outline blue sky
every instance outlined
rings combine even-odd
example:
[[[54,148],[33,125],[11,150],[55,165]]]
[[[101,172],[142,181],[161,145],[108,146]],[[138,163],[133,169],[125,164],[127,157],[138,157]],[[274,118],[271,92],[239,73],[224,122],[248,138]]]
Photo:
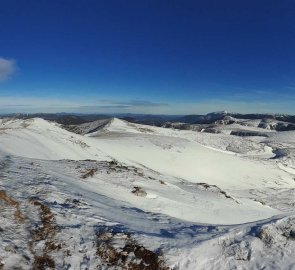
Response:
[[[202,1],[144,0],[95,0],[2,0],[0,4],[0,112],[78,112],[93,113],[98,112],[117,113],[121,112],[174,114],[201,113],[220,110],[240,112],[262,112],[295,113],[295,0]]]

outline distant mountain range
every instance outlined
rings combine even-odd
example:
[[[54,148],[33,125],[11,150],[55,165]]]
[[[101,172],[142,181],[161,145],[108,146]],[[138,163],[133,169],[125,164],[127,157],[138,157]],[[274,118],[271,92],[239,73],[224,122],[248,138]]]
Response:
[[[76,125],[94,121],[116,117],[130,122],[158,126],[167,126],[168,123],[199,124],[209,125],[218,123],[223,124],[233,123],[240,120],[262,120],[261,126],[263,129],[263,125],[272,120],[275,120],[280,122],[289,123],[289,128],[287,124],[279,125],[281,129],[293,130],[293,124],[295,124],[295,115],[277,114],[252,114],[230,113],[223,111],[220,112],[214,112],[203,115],[161,115],[139,114],[90,114],[68,113],[58,113],[50,114],[46,113],[26,114],[14,114],[4,115],[6,116],[24,119],[33,118],[37,117],[67,125]]]

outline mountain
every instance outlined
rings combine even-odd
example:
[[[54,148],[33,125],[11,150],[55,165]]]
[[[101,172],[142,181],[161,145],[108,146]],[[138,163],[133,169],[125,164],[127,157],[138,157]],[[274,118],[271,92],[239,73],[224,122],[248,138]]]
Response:
[[[220,112],[214,112],[204,115],[187,115],[183,116],[175,115],[158,115],[136,114],[111,114],[107,115],[99,114],[86,114],[64,113],[48,114],[44,113],[34,114],[18,114],[4,115],[1,117],[9,117],[21,119],[41,118],[47,120],[56,122],[65,125],[77,125],[98,120],[110,119],[114,117],[134,123],[156,126],[166,126],[170,123],[176,124],[176,126],[180,123],[187,126],[185,129],[190,129],[188,125],[203,125],[226,124],[230,124],[237,122],[240,124],[251,122],[256,123],[259,119],[261,123],[259,127],[263,128],[272,129],[279,131],[295,130],[295,116],[290,115],[268,114],[249,114],[229,113],[225,111]],[[265,124],[265,122],[272,122],[273,124],[269,125]]]
[[[99,119],[74,125],[54,122],[38,118],[0,118],[0,213],[2,221],[0,225],[0,264],[5,269],[20,267],[24,269],[97,269],[232,269],[242,267],[246,269],[277,268],[289,269],[294,262],[295,242],[295,216],[294,212],[295,198],[295,131],[279,131],[259,127],[261,120],[246,119],[242,120],[221,112],[206,116],[207,121],[214,121],[221,133],[214,134],[193,130],[183,130],[139,124],[116,118]],[[264,130],[268,136],[243,137],[230,135],[231,131],[244,128],[248,130]]]

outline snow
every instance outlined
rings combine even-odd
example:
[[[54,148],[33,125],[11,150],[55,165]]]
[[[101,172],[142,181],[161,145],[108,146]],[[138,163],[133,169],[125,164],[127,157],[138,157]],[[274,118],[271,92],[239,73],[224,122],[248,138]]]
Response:
[[[105,157],[98,149],[94,149],[87,144],[89,140],[85,137],[72,133],[61,128],[58,124],[52,123],[42,119],[37,119],[21,121],[22,120],[14,120],[6,122],[0,127],[1,143],[0,149],[4,152],[10,154],[33,158],[50,160],[67,159],[79,160],[82,159],[97,159],[100,157]],[[22,125],[29,125],[23,128]]]
[[[58,270],[66,266],[70,269],[94,269],[98,266],[108,267],[96,251],[97,236],[100,231],[106,229],[119,230],[121,234],[115,235],[118,250],[124,241],[124,233],[131,233],[136,241],[152,251],[162,250],[168,266],[175,269],[249,269],[288,269],[292,269],[295,246],[291,236],[294,225],[295,186],[293,165],[294,132],[272,132],[269,138],[244,138],[223,134],[211,134],[160,128],[129,123],[115,118],[111,120],[80,126],[78,134],[65,130],[58,124],[39,119],[26,120],[12,119],[2,119],[0,123],[0,189],[20,205],[20,210],[26,221],[15,226],[14,204],[7,206],[0,198],[0,214],[2,219],[0,227],[0,260],[8,270],[16,265],[22,265],[23,269],[30,269],[37,252],[45,252],[49,241],[61,245],[61,249],[54,249],[49,252]],[[34,241],[30,247],[33,229],[28,231],[27,226],[38,226],[40,211],[30,200],[35,200],[49,207],[54,217],[54,222],[59,229],[42,241]],[[276,159],[272,151],[280,145],[290,152],[281,159]],[[73,256],[62,256],[66,252]]]

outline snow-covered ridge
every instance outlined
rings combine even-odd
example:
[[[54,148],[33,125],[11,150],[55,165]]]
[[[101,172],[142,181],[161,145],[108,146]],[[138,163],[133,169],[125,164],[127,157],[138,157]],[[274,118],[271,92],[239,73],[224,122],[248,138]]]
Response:
[[[113,158],[125,163],[133,164],[140,164],[165,174],[186,179],[192,182],[204,182],[229,187],[241,186],[245,187],[256,186],[276,186],[275,181],[278,177],[285,179],[280,185],[289,185],[294,181],[288,175],[278,170],[275,164],[265,164],[249,158],[236,156],[218,149],[206,147],[199,143],[194,132],[182,132],[148,126],[133,124],[117,119],[113,119],[101,130],[90,134],[86,137],[64,130],[57,124],[40,119],[35,119],[28,122],[22,120],[4,123],[0,128],[4,131],[1,135],[2,142],[0,149],[5,153],[34,158],[47,159],[89,159],[100,160],[108,158]],[[201,134],[199,141],[205,140],[207,135]],[[268,179],[267,184],[258,179]],[[222,137],[223,144],[227,137]]]
[[[109,125],[114,120],[112,119],[104,119],[100,120],[97,120],[92,122],[88,122],[80,125],[73,125],[63,126],[63,127],[72,132],[83,135],[90,133],[97,132],[95,131],[101,130],[105,127]]]
[[[61,231],[51,236],[50,241],[61,245],[60,250],[52,250],[48,253],[56,265],[70,264],[75,270],[80,264],[92,269],[99,264],[104,265],[104,241],[97,250],[92,247],[104,237],[112,235],[118,241],[127,241],[126,235],[131,231],[135,240],[149,250],[162,249],[169,267],[178,267],[182,269],[227,269],[241,264],[252,269],[254,265],[264,266],[253,254],[265,252],[278,260],[269,264],[276,265],[281,262],[278,242],[273,231],[280,230],[286,232],[285,243],[292,252],[295,248],[289,240],[292,236],[293,217],[288,218],[293,212],[295,183],[292,168],[292,147],[294,148],[293,132],[272,133],[268,138],[245,138],[222,134],[212,134],[155,127],[131,123],[116,118],[89,123],[73,127],[77,133],[64,129],[62,125],[36,118],[31,120],[0,119],[0,190],[5,191],[4,202],[12,202],[9,209],[17,205],[20,215],[28,224],[37,217],[33,215],[43,205],[48,207]],[[25,245],[31,236],[26,233],[25,227],[19,226],[16,230],[19,236],[15,235],[11,242],[23,241],[23,247],[16,252],[34,258],[33,253],[48,242],[36,242],[31,249]],[[3,241],[0,246],[0,258],[7,267],[13,265],[12,248]],[[4,237],[9,237],[6,231],[15,221],[15,215],[5,207],[0,213],[5,219]],[[272,152],[278,145],[286,147],[287,154],[280,159]],[[68,248],[74,256],[63,259],[61,255]],[[23,265],[31,265],[20,256],[15,259]],[[268,234],[275,251],[267,249]],[[291,256],[286,255],[286,265],[290,265]],[[286,216],[281,225],[274,222]],[[85,235],[84,240],[79,239],[82,229]],[[258,228],[256,235],[250,235],[254,228]],[[267,229],[260,231],[264,223]],[[99,235],[106,228],[106,234]],[[68,238],[69,233],[76,237]],[[66,242],[72,243],[70,249]],[[90,260],[84,261],[84,255]],[[33,205],[29,198],[34,198]],[[123,230],[118,234],[118,227]],[[111,235],[108,230],[115,230]]]

